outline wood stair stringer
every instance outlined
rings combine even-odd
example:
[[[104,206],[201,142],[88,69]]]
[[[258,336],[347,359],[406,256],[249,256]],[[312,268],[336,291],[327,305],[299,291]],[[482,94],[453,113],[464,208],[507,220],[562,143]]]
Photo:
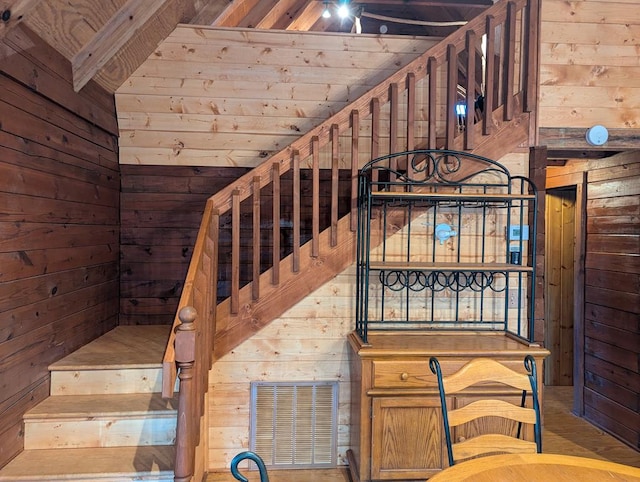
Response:
[[[277,285],[271,283],[271,269],[262,274],[260,280],[260,298],[256,301],[251,301],[251,284],[242,288],[240,294],[240,311],[236,314],[230,313],[230,303],[228,299],[218,305],[216,314],[217,318],[214,351],[214,361],[227,353],[317,289],[335,277],[355,261],[355,232],[350,231],[350,216],[348,215],[340,219],[337,226],[337,243],[335,247],[330,246],[331,229],[320,232],[320,256],[311,257],[311,241],[300,248],[300,269],[296,274],[291,271],[291,255],[281,261],[281,275],[284,279]]]

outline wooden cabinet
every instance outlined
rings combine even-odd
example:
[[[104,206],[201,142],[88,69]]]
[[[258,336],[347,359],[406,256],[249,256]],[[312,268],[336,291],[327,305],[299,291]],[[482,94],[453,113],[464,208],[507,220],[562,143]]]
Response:
[[[370,334],[368,342],[364,343],[356,331],[349,335],[352,387],[351,434],[350,449],[348,453],[351,476],[354,482],[376,480],[423,480],[435,474],[447,465],[446,451],[436,378],[427,366],[430,356],[438,356],[445,375],[456,371],[472,358],[482,356],[494,357],[511,368],[525,373],[523,361],[526,354],[533,354],[540,368],[549,351],[534,344],[528,344],[507,334],[498,332],[429,332],[413,333],[391,332]],[[519,398],[520,394],[498,386],[487,386],[448,401],[453,405],[464,405],[476,397],[488,394]],[[454,437],[462,437],[468,434],[458,432]],[[500,419],[488,423],[503,423]],[[540,378],[537,386],[543,386]],[[468,431],[483,428],[472,427]]]

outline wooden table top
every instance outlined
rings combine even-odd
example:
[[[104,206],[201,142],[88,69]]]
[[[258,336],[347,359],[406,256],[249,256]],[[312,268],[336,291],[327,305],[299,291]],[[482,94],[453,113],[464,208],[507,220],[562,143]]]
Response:
[[[540,481],[567,482],[599,482],[640,481],[640,468],[589,458],[550,454],[506,454],[482,457],[457,464],[442,471],[429,479],[429,482],[498,482],[502,481],[515,482],[521,481],[532,482]]]

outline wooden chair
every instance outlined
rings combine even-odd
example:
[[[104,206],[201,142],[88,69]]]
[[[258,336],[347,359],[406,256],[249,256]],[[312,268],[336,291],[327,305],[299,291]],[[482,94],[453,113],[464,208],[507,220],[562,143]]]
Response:
[[[430,370],[437,376],[449,463],[453,465],[458,461],[483,455],[502,453],[541,453],[541,440],[540,410],[538,397],[536,364],[534,358],[528,354],[523,361],[527,374],[519,373],[492,359],[486,358],[473,359],[455,373],[443,378],[438,358],[430,357]],[[475,385],[488,383],[499,384],[517,389],[522,391],[521,404],[517,405],[501,399],[477,399],[466,405],[455,409],[447,409],[446,397],[463,391]],[[513,436],[513,430],[503,430],[511,433],[483,433],[464,439],[457,443],[452,443],[452,429],[470,422],[475,422],[484,417],[498,417],[514,422],[506,424],[512,429],[517,426],[517,433]],[[534,441],[520,439],[523,423],[533,426]],[[527,392],[532,394],[532,408],[525,407]],[[475,397],[467,391],[467,396]],[[490,427],[497,428],[493,422]]]
[[[232,459],[231,466],[231,472],[234,477],[239,481],[244,482],[248,482],[248,479],[238,472],[238,464],[243,460],[247,459],[251,460],[255,462],[259,470],[260,482],[269,482],[267,470],[265,465],[261,457],[254,452],[250,451],[246,451],[238,454]]]

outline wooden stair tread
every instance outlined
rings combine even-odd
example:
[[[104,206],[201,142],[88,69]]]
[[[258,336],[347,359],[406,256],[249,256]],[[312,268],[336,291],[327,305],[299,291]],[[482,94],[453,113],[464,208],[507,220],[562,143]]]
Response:
[[[48,419],[78,417],[95,417],[138,416],[147,415],[151,417],[164,414],[175,416],[177,408],[177,396],[172,399],[164,400],[160,393],[134,393],[127,394],[68,395],[52,396],[47,398],[24,415],[24,420]]]
[[[60,360],[49,366],[49,370],[76,370],[101,368],[105,369],[134,368],[150,368],[161,367],[164,350],[170,333],[171,327],[167,325],[127,325],[119,326]]]
[[[141,446],[133,447],[57,449],[25,450],[0,471],[0,481],[43,480],[92,480],[100,478],[112,481],[114,476],[126,477],[134,475],[138,477],[150,474],[167,476],[167,480],[173,480],[173,464],[174,450],[173,446]],[[145,480],[144,478],[132,479],[130,480]]]

